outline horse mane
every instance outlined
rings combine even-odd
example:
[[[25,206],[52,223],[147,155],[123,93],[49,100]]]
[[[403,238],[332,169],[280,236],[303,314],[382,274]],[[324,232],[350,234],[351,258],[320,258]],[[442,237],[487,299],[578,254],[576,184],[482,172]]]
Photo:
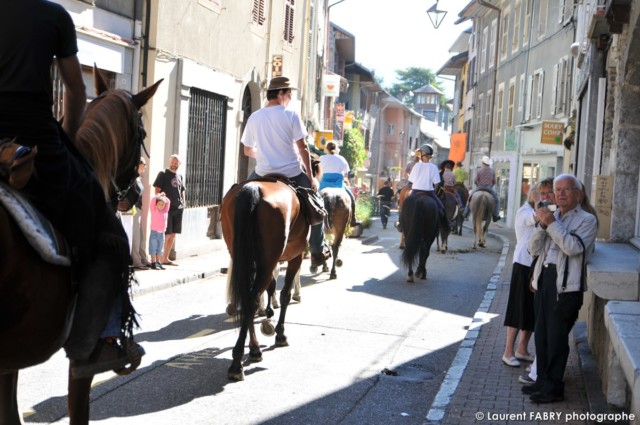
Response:
[[[131,124],[136,122],[134,118],[136,111],[127,92],[120,90],[114,90],[108,92],[103,96],[97,98],[87,106],[85,117],[77,133],[75,144],[82,155],[91,162],[96,177],[103,189],[106,198],[108,198],[111,184],[110,170],[118,169],[118,159],[125,147],[120,141],[127,142],[132,131]]]

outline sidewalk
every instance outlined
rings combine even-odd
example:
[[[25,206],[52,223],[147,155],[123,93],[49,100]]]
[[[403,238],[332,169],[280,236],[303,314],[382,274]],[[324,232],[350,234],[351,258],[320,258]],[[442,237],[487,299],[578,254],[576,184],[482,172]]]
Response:
[[[521,424],[537,424],[596,423],[586,415],[601,412],[607,407],[597,403],[603,398],[597,378],[583,376],[581,357],[591,356],[580,334],[584,334],[584,324],[577,324],[570,337],[570,354],[565,373],[565,401],[540,405],[530,402],[529,396],[522,394],[518,376],[525,373],[525,367],[531,363],[524,362],[517,368],[506,366],[501,360],[505,348],[506,332],[503,322],[508,298],[512,266],[512,259],[516,241],[514,230],[497,226],[490,228],[491,237],[499,238],[503,243],[503,250],[500,259],[488,284],[484,299],[477,313],[427,416],[426,424],[514,423]],[[529,349],[531,353],[535,352],[534,341],[532,337]],[[591,382],[587,390],[584,380]]]

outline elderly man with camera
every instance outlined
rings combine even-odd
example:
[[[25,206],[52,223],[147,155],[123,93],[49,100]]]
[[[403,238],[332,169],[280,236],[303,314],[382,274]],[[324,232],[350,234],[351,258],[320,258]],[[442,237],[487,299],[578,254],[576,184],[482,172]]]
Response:
[[[538,222],[529,242],[528,247],[530,254],[537,258],[533,274],[532,284],[535,291],[535,336],[538,375],[535,384],[522,388],[523,392],[530,395],[530,400],[537,403],[548,403],[564,400],[564,388],[563,377],[569,353],[568,335],[576,321],[583,301],[583,293],[586,289],[584,270],[590,254],[593,250],[597,231],[597,218],[581,208],[582,184],[576,177],[570,174],[562,174],[554,179],[554,191],[557,210],[552,212],[553,206],[543,201],[537,205],[535,217]]]

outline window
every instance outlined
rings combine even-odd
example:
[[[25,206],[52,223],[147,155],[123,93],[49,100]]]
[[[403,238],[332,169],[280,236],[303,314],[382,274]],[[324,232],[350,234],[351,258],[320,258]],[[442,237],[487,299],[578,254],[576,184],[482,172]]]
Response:
[[[393,123],[389,123],[388,126],[388,135],[390,136],[394,136],[395,134],[395,124]]]
[[[508,100],[508,108],[507,115],[506,128],[510,128],[513,127],[514,119],[514,114],[515,92],[515,78],[512,78],[509,83]]]
[[[265,21],[265,0],[253,0],[252,17],[252,22],[257,25],[262,26]]]
[[[530,28],[531,12],[531,2],[534,0],[522,0],[525,1],[525,13],[523,25],[522,39],[522,43],[523,47],[528,45],[529,41]]]
[[[554,67],[552,99],[551,102],[552,114],[557,115],[566,115],[568,111],[568,105],[570,97],[570,71],[569,62],[567,57],[563,57]]]
[[[518,111],[521,117],[522,117],[523,105],[524,105],[525,83],[525,78],[524,74],[521,74],[520,77],[519,83],[518,104]]]
[[[496,134],[500,134],[499,133],[502,127],[503,110],[504,102],[504,83],[501,83],[498,87],[497,99],[496,112],[495,120],[496,128]]]
[[[480,73],[484,73],[486,69],[486,65],[488,38],[488,32],[489,28],[485,27],[483,30],[482,40],[482,44],[480,58]]]
[[[544,37],[546,30],[547,23],[548,5],[548,0],[540,0],[539,6],[538,23],[537,36],[540,40],[540,38]]]
[[[514,14],[513,18],[514,26],[512,39],[511,46],[512,52],[516,52],[519,48],[520,27],[521,17],[521,0],[516,0],[514,8]],[[524,0],[527,1],[529,0]]]
[[[568,23],[571,18],[573,14],[574,2],[573,0],[559,0],[560,5],[559,6],[559,23],[563,24],[564,23]]]
[[[525,120],[530,120],[531,118],[532,109],[533,105],[533,98],[532,94],[533,84],[534,75],[530,75],[528,78],[527,85],[525,111]]]
[[[485,100],[485,112],[484,121],[485,121],[483,126],[485,130],[485,134],[489,135],[488,134],[491,126],[490,125],[490,120],[492,109],[492,90],[487,91],[487,96]]]
[[[500,56],[501,60],[505,61],[507,54],[507,49],[509,37],[508,38],[509,30],[509,13],[510,13],[509,9],[505,9],[503,13],[502,23],[502,37],[500,41]]]
[[[478,95],[477,114],[477,124],[478,122],[477,134],[480,135],[484,134],[483,131],[483,120],[482,120],[484,109],[484,97],[483,93]]]
[[[491,24],[491,31],[489,35],[490,41],[489,54],[490,60],[489,58],[488,68],[492,68],[494,66],[496,58],[496,45],[498,37],[497,30],[497,19],[494,19]]]
[[[284,35],[284,39],[287,43],[292,44],[294,39],[294,19],[295,11],[294,7],[295,3],[295,0],[286,0],[285,9],[285,20]]]
[[[531,100],[535,100],[533,103],[532,110],[535,114],[535,118],[541,118],[543,110],[543,106],[542,102],[544,89],[544,71],[538,69],[533,76],[532,85],[533,83]]]

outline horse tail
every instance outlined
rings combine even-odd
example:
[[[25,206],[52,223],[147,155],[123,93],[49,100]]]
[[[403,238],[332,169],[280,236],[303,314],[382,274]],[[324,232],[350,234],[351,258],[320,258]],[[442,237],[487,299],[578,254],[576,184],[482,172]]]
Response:
[[[423,236],[427,220],[420,210],[424,207],[424,202],[421,202],[420,198],[416,196],[410,196],[405,199],[401,212],[402,216],[402,221],[403,233],[405,237],[405,247],[402,254],[402,261],[406,268],[411,269],[419,252],[423,241]]]
[[[333,217],[335,213],[335,199],[336,199],[332,193],[326,190],[323,194],[324,206],[327,213],[324,219],[324,227],[325,231],[332,230]]]
[[[240,323],[244,323],[248,316],[252,318],[256,298],[254,289],[257,267],[257,262],[259,257],[260,235],[257,224],[256,209],[261,199],[261,193],[259,184],[250,183],[241,188],[235,200],[235,206],[232,255],[233,262],[230,281],[231,287],[231,304],[236,307],[236,315]]]

